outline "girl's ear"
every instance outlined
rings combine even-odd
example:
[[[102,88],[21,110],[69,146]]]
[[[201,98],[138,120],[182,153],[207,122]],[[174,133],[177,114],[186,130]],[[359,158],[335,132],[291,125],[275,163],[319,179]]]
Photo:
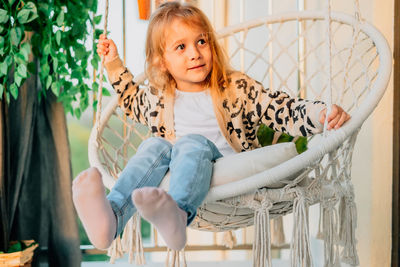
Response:
[[[167,70],[167,69],[162,61],[161,63],[160,61],[160,70],[164,72],[168,71]]]
[[[154,65],[158,67],[160,70],[164,72],[168,70],[167,69],[165,65],[164,60],[162,57],[158,57],[154,59]]]
[[[165,65],[164,59],[162,58],[160,58],[159,62],[160,70],[164,72],[168,71],[167,70],[166,66]]]

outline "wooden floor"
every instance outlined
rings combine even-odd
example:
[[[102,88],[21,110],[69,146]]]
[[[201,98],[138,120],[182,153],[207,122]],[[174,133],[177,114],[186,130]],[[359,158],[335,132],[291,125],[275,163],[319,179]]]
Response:
[[[205,267],[203,266],[212,267],[252,267],[252,261],[226,261],[224,262],[187,262],[187,267]],[[114,264],[102,262],[83,262],[81,266],[84,267],[131,267],[136,265],[130,263],[118,261]],[[284,267],[291,266],[289,262],[277,260],[273,260],[273,267]],[[165,267],[165,263],[161,262],[153,263],[155,262],[148,262],[144,267]]]

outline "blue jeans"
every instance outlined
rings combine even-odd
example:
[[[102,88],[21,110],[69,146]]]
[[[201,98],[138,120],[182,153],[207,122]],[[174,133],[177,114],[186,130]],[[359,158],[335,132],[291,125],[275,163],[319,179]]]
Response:
[[[214,144],[206,138],[200,135],[190,134],[181,138],[173,145],[163,138],[155,137],[147,139],[141,143],[135,155],[131,158],[122,172],[115,185],[107,197],[116,216],[117,222],[117,226],[116,237],[120,234],[127,222],[136,211],[131,199],[131,195],[134,189],[145,187],[158,187],[169,168],[171,175],[170,180],[169,193],[181,209],[187,212],[188,216],[187,226],[192,222],[196,214],[197,209],[202,203],[208,192],[212,174],[213,162],[222,156]]]

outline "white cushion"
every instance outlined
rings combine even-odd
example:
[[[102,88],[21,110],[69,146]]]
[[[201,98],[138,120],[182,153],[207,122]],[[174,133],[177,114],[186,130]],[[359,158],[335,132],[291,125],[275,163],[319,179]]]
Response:
[[[269,169],[298,155],[294,142],[287,142],[264,147],[257,149],[223,157],[216,161],[213,168],[213,174],[211,182],[211,187],[213,187],[240,180]],[[160,186],[164,189],[168,191],[170,175],[168,171]],[[269,187],[282,187],[281,183],[274,185],[269,185]]]

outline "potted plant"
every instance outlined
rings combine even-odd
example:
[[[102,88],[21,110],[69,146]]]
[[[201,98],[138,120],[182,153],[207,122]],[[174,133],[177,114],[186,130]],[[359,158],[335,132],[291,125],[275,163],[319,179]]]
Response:
[[[32,260],[34,251],[39,245],[33,240],[25,240],[23,241],[18,241],[10,242],[10,245],[6,253],[0,251],[0,266],[8,266],[6,267],[21,266],[30,267]]]

